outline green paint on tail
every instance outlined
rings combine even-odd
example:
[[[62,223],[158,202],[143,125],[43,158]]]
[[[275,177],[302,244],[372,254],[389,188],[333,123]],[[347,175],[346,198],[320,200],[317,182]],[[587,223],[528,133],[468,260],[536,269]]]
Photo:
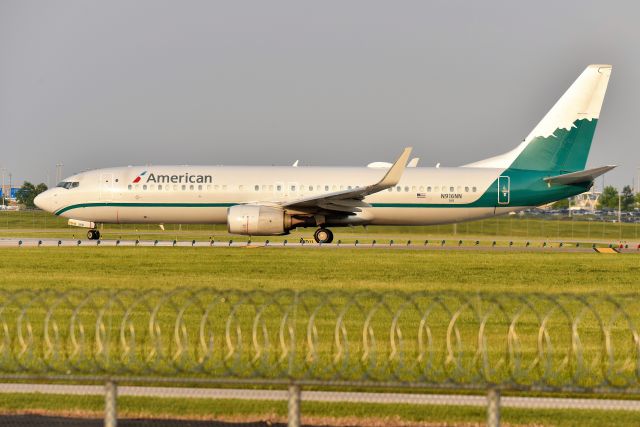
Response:
[[[510,168],[516,169],[546,171],[559,171],[563,173],[584,170],[597,124],[597,119],[581,119],[575,121],[572,128],[568,130],[558,129],[550,137],[535,137],[515,160]]]

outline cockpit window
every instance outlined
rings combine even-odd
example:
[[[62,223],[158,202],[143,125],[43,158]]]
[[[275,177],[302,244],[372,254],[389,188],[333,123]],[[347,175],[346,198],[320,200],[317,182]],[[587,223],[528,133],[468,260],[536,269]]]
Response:
[[[75,188],[79,186],[79,182],[67,182],[63,181],[58,184],[57,183],[57,187],[65,188],[66,189],[70,189]]]

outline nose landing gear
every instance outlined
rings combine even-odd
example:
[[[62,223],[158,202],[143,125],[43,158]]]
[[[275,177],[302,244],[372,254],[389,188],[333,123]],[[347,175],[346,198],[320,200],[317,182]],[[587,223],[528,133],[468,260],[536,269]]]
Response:
[[[100,238],[100,231],[96,229],[92,229],[87,231],[87,238],[90,240],[99,240]]]
[[[333,234],[329,229],[323,228],[319,228],[314,234],[314,238],[317,243],[331,243],[333,240]]]

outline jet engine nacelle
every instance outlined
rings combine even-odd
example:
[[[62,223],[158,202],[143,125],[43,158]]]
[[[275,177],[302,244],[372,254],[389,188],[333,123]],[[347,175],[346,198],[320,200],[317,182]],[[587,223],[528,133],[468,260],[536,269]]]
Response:
[[[235,205],[228,209],[227,223],[229,233],[247,235],[278,235],[287,234],[292,227],[292,221],[291,216],[286,214],[283,210],[276,207],[263,206],[259,205]]]

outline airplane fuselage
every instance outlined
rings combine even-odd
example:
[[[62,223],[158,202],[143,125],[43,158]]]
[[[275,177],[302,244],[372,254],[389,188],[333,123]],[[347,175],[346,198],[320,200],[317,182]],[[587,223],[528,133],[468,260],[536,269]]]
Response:
[[[78,174],[68,178],[66,182],[78,182],[77,186],[70,188],[56,188],[49,198],[51,205],[46,208],[60,216],[98,223],[182,223],[225,224],[229,207],[242,204],[276,205],[290,201],[362,187],[376,181],[385,173],[387,169],[355,167],[304,167],[148,166],[102,169]],[[363,201],[370,205],[355,214],[326,220],[329,225],[370,224],[375,225],[431,225],[480,219],[523,209],[584,192],[586,186],[547,186],[543,180],[550,172],[461,167],[460,168],[407,168],[398,184],[391,188],[367,196]]]

